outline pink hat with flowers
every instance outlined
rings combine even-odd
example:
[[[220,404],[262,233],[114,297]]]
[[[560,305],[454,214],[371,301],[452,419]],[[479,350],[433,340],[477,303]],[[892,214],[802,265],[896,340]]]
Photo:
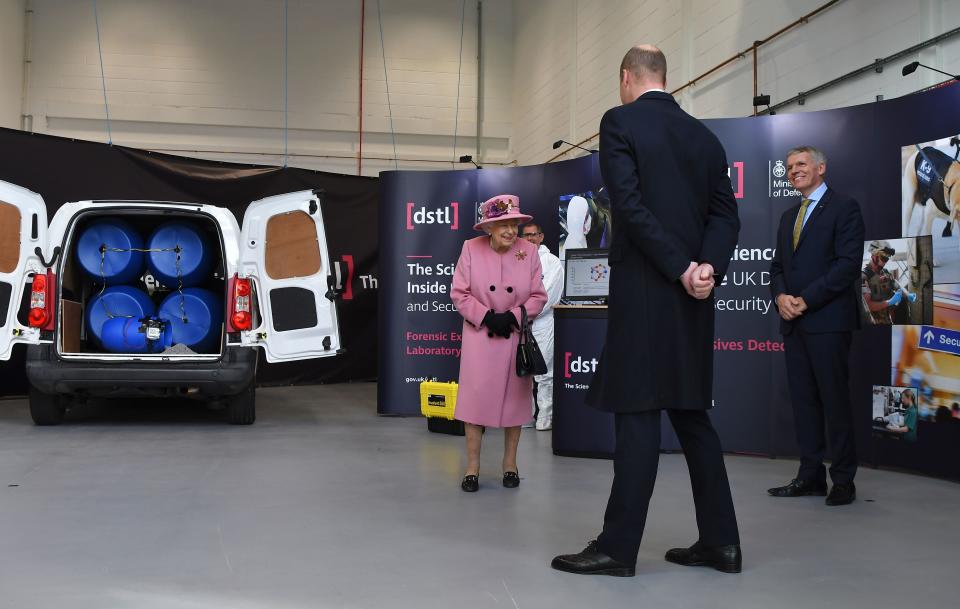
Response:
[[[519,199],[516,195],[496,195],[479,206],[480,221],[474,225],[474,230],[482,230],[485,225],[502,220],[516,220],[522,223],[532,221],[532,216],[520,213]]]

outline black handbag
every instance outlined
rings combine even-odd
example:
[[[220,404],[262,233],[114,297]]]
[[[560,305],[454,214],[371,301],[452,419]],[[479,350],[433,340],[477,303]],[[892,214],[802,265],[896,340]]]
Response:
[[[521,314],[519,340],[517,347],[516,372],[519,377],[547,374],[547,366],[532,332],[525,308],[521,305]]]

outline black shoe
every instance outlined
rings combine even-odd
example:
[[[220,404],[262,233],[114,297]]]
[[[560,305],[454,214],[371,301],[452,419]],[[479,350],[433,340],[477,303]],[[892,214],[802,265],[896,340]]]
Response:
[[[477,492],[479,487],[478,475],[465,475],[461,483],[461,489],[465,492]]]
[[[593,539],[583,551],[577,554],[561,555],[554,558],[550,565],[554,569],[570,573],[607,575],[621,577],[631,577],[635,575],[635,567],[618,561],[602,553],[598,549],[597,541]]]
[[[520,479],[517,472],[508,471],[504,472],[502,482],[503,486],[507,488],[514,488],[518,487],[520,483]]]
[[[825,482],[819,483],[811,481],[806,481],[798,479],[793,479],[788,485],[784,486],[771,488],[767,491],[769,495],[776,497],[820,496],[825,496],[827,493],[827,487]]]
[[[666,561],[686,566],[708,566],[725,573],[740,573],[742,569],[742,553],[739,545],[729,545],[713,547],[705,547],[698,541],[688,548],[675,548],[668,551],[665,556]]]
[[[856,497],[855,483],[851,482],[846,484],[834,484],[829,493],[825,501],[826,505],[831,506],[847,505],[853,502]]]

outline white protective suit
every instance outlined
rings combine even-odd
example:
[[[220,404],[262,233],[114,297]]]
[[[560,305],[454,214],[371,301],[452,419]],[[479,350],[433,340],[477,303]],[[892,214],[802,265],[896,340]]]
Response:
[[[552,254],[546,246],[541,244],[538,249],[543,272],[543,281],[547,296],[547,302],[542,312],[532,321],[532,331],[547,365],[547,374],[534,376],[537,386],[536,404],[539,408],[536,424],[537,430],[546,430],[552,428],[553,400],[554,329],[554,319],[553,306],[559,302],[562,295],[564,282],[564,268],[559,258]]]
[[[589,205],[583,196],[574,196],[569,200],[566,216],[566,223],[567,235],[560,249],[560,259],[564,260],[566,256],[566,250],[587,248],[586,236],[592,225],[592,219],[589,212]]]

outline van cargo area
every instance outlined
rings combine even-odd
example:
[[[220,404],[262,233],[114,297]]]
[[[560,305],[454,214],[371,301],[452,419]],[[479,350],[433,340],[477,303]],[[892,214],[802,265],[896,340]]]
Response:
[[[225,278],[223,238],[216,222],[205,214],[165,209],[142,209],[119,210],[115,208],[106,213],[94,211],[78,215],[65,240],[61,270],[57,350],[64,357],[88,357],[133,356],[145,360],[169,361],[174,355],[176,360],[205,359],[221,354],[224,342],[224,317],[227,285]]]
[[[255,421],[256,371],[261,356],[269,364],[335,356],[342,352],[336,300],[350,285],[330,263],[322,212],[323,190],[303,190],[269,196],[249,203],[244,211],[242,227],[229,209],[211,204],[110,199],[66,202],[49,218],[49,207],[39,194],[0,180],[0,234],[17,236],[0,244],[0,311],[7,310],[0,336],[0,361],[9,359],[13,346],[26,345],[25,373],[30,387],[30,414],[37,425],[59,425],[68,409],[91,398],[186,397],[224,407],[231,423],[249,425]]]

